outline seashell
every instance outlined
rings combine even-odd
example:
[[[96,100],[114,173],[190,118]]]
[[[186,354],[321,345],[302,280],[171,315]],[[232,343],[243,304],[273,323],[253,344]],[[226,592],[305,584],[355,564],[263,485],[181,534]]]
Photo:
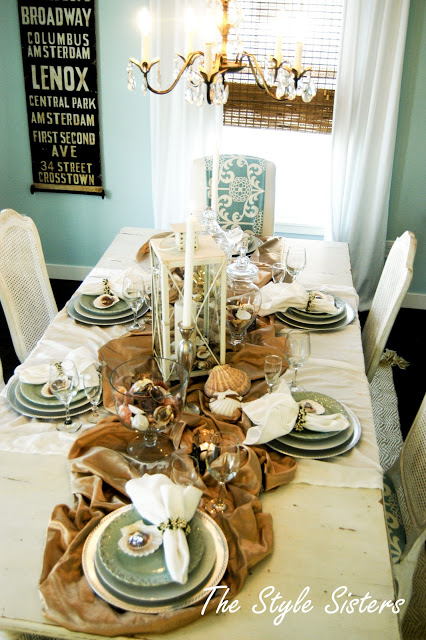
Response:
[[[94,299],[93,304],[96,308],[101,309],[108,308],[112,306],[117,303],[120,299],[117,296],[108,294],[102,294]]]
[[[153,414],[153,418],[159,428],[163,427],[169,424],[173,417],[173,409],[171,405],[163,405],[165,406],[160,406],[156,408]]]
[[[244,371],[234,368],[230,365],[227,364],[223,365],[217,365],[211,370],[208,378],[204,386],[204,391],[208,397],[212,397],[216,394],[227,390],[231,390],[242,396],[247,393],[251,385],[250,379]]]
[[[126,405],[120,405],[118,409],[118,414],[120,418],[123,422],[124,424],[129,425],[131,424],[132,414],[129,407]]]
[[[146,415],[142,413],[138,413],[132,417],[131,420],[131,424],[132,428],[136,429],[139,431],[144,431],[148,428],[149,424],[149,421]]]
[[[214,414],[221,415],[235,421],[238,420],[241,414],[241,403],[239,400],[240,396],[237,396],[234,391],[228,390],[216,394],[216,398],[210,400],[210,409]]]
[[[243,308],[239,308],[235,315],[236,318],[244,320],[248,320],[251,319],[252,315],[250,312]]]
[[[118,543],[119,548],[127,555],[136,556],[145,556],[151,554],[161,546],[163,537],[157,526],[151,525],[147,525],[141,520],[140,520],[120,529],[122,535]]]
[[[134,394],[140,394],[148,387],[153,385],[153,381],[149,378],[145,378],[141,380],[137,380],[130,388],[129,393]]]
[[[325,413],[325,408],[319,403],[313,400],[307,399],[299,401],[299,405],[304,407],[307,413],[312,413],[320,415]]]
[[[48,398],[52,398],[55,396],[54,395],[51,390],[49,382],[48,382],[44,384],[40,392],[43,397]]]
[[[210,351],[204,346],[203,346],[199,348],[196,353],[197,358],[204,360],[208,358],[210,354]]]

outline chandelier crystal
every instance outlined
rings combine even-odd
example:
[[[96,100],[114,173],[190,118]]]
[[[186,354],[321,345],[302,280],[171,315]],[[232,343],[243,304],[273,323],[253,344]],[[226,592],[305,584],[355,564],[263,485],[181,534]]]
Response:
[[[208,0],[208,21],[210,28],[210,34],[206,39],[204,50],[192,51],[192,45],[194,30],[192,16],[187,13],[185,22],[188,34],[187,45],[188,52],[185,56],[177,53],[173,62],[173,82],[168,88],[160,89],[160,59],[149,60],[151,18],[147,9],[141,11],[139,21],[142,37],[141,61],[131,57],[127,69],[127,82],[129,90],[133,91],[136,87],[134,72],[135,66],[142,74],[142,91],[144,95],[149,91],[158,95],[163,95],[172,91],[183,77],[185,85],[184,97],[191,105],[202,106],[206,99],[209,104],[225,105],[229,95],[229,86],[226,80],[226,74],[250,70],[258,87],[277,101],[292,100],[299,95],[304,102],[310,102],[316,94],[316,88],[310,73],[311,67],[302,67],[302,42],[296,42],[295,57],[291,63],[282,58],[282,35],[277,36],[274,54],[268,57],[264,64],[260,64],[254,54],[244,50],[240,32],[243,16],[238,0]],[[155,68],[157,72],[157,88],[153,87],[149,80],[151,71]]]

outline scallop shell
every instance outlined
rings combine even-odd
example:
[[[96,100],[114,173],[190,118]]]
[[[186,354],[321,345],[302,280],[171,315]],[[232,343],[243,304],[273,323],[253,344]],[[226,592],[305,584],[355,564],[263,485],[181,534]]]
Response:
[[[117,296],[108,294],[103,294],[94,299],[93,304],[96,308],[100,309],[109,308],[115,304],[120,300]]]
[[[119,548],[126,554],[133,556],[144,556],[149,555],[158,549],[162,543],[162,534],[155,525],[147,525],[141,520],[140,520],[120,529],[122,536],[118,542]]]
[[[231,390],[242,396],[247,393],[251,385],[250,379],[246,373],[227,364],[223,365],[217,365],[211,370],[208,378],[204,386],[204,391],[208,397],[212,397],[218,393],[228,390]]]
[[[235,392],[228,390],[227,391],[218,393],[214,399],[210,400],[210,409],[212,413],[226,417],[234,420],[238,420],[241,414],[241,402],[237,398]],[[232,394],[232,396],[228,394]]]
[[[53,398],[54,396],[50,388],[50,386],[49,382],[46,382],[43,386],[40,393],[41,393],[42,396],[46,398]]]
[[[309,399],[307,399],[299,401],[299,405],[304,407],[307,413],[312,413],[320,415],[325,413],[325,408],[319,403],[313,400]]]

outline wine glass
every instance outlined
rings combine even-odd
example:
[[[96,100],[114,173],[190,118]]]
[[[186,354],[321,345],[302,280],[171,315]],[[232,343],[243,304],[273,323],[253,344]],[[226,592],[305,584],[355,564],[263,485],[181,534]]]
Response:
[[[49,387],[54,396],[64,404],[65,410],[65,418],[64,423],[56,426],[57,430],[69,433],[73,433],[81,429],[81,422],[74,422],[70,415],[69,409],[71,400],[75,397],[79,389],[79,376],[75,364],[70,360],[65,360],[61,362],[52,362],[49,367]]]
[[[272,266],[272,279],[274,283],[280,283],[284,281],[284,279],[286,271],[286,265],[283,263],[274,263]]]
[[[293,246],[288,249],[286,260],[286,268],[288,272],[292,277],[294,282],[298,276],[302,272],[306,265],[306,252],[305,248],[298,246]]]
[[[145,289],[144,280],[142,276],[135,274],[129,274],[123,279],[122,296],[133,312],[133,323],[130,327],[130,330],[140,329],[141,330],[145,330],[145,324],[143,320],[141,324],[137,318],[137,313],[142,307],[145,300]]]
[[[148,465],[162,467],[166,466],[166,460],[175,450],[171,439],[162,432],[172,428],[179,420],[185,404],[189,376],[186,368],[173,360],[151,355],[143,355],[118,365],[111,373],[110,380],[116,413],[122,424],[135,433],[136,437],[127,444],[127,453],[136,460]]]
[[[199,479],[199,467],[197,459],[193,456],[184,454],[182,455],[178,455],[173,459],[170,478],[176,484],[184,486],[195,486]]]
[[[219,484],[219,491],[217,499],[210,501],[205,508],[211,513],[221,513],[225,511],[229,508],[224,498],[224,489],[225,483],[233,479],[239,470],[240,462],[240,455],[239,440],[237,436],[230,432],[217,432],[213,434],[207,450],[206,461],[207,469],[210,474]]]
[[[84,374],[83,379],[85,394],[91,405],[91,414],[85,419],[90,423],[98,423],[100,416],[97,408],[99,404],[102,394],[102,374],[96,370],[92,372]]]
[[[292,330],[288,332],[285,343],[286,357],[288,363],[294,370],[294,376],[292,381],[289,386],[290,390],[292,394],[299,391],[304,391],[304,388],[297,384],[297,375],[298,369],[302,367],[306,363],[309,358],[311,353],[310,336],[309,332],[304,330]]]
[[[276,383],[280,375],[282,368],[282,360],[280,356],[274,355],[267,355],[265,358],[264,367],[265,379],[268,386],[268,393],[272,393],[272,388]]]

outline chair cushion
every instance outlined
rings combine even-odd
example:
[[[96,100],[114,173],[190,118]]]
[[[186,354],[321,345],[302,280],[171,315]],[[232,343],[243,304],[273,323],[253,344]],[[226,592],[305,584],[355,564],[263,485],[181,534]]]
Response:
[[[219,212],[216,212],[218,221],[221,227],[227,230],[239,226],[244,230],[258,236],[262,235],[264,206],[265,182],[265,159],[256,157],[235,155],[221,155],[219,159],[218,204]],[[206,175],[206,189],[207,205],[211,207],[212,157],[205,157]]]
[[[385,514],[390,550],[391,559],[393,564],[397,564],[399,560],[406,543],[406,535],[396,491],[391,477],[385,472],[383,479],[383,493]]]

